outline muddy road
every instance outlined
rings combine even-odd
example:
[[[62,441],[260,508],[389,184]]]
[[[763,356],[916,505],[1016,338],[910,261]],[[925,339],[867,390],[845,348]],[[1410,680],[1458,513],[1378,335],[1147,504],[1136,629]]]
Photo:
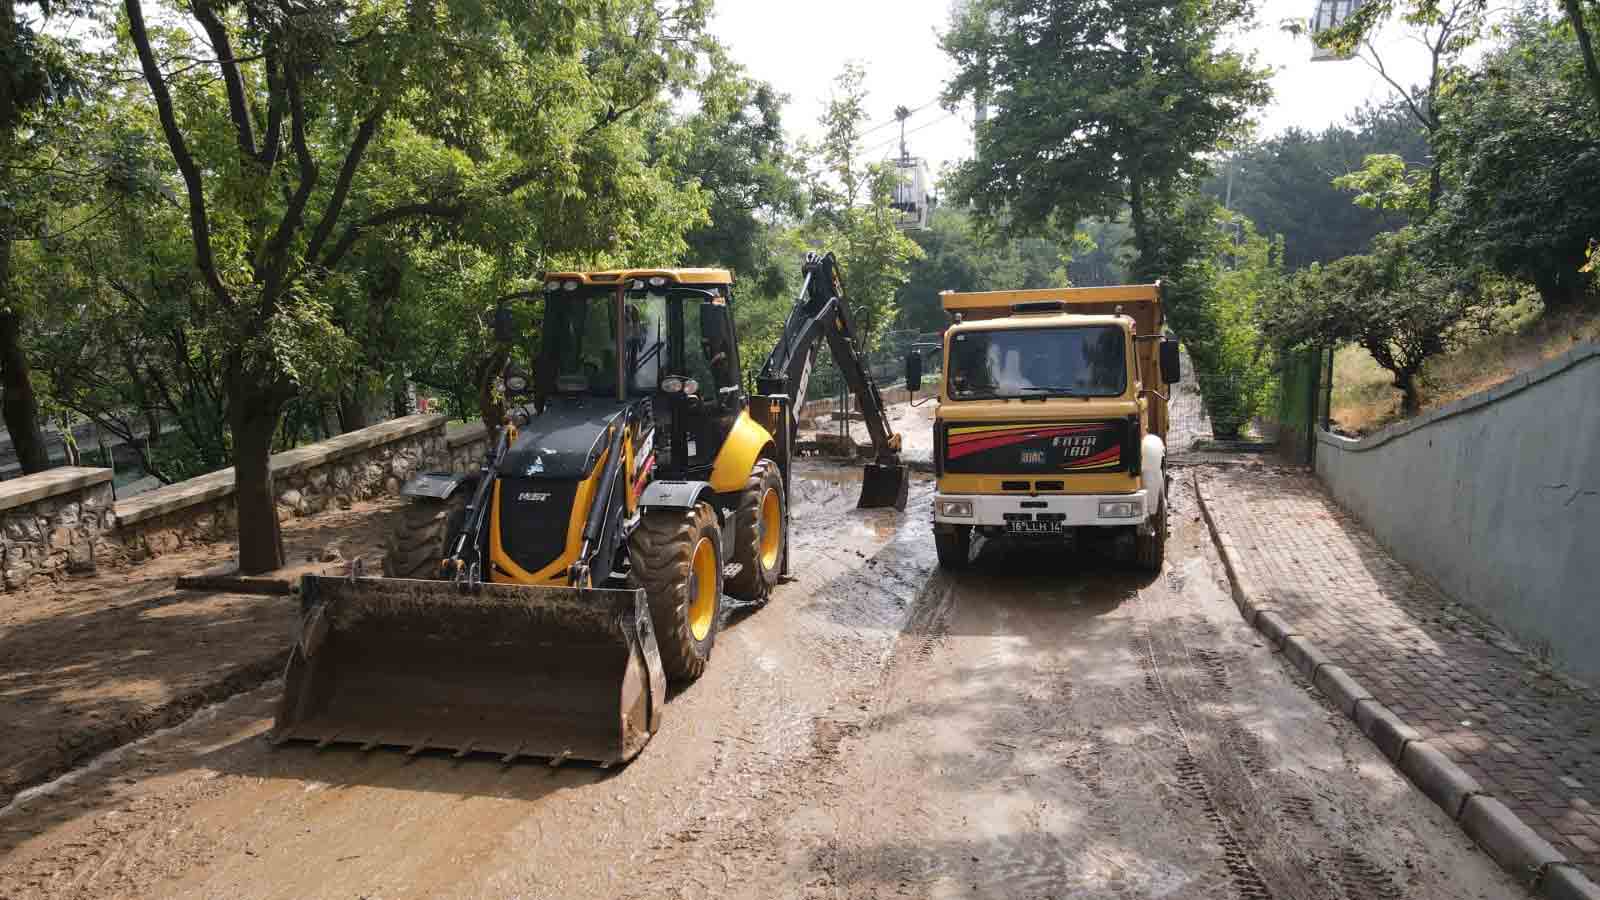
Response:
[[[393,898],[407,897],[852,898],[883,897],[1494,898],[1526,896],[1238,620],[1184,476],[1177,479],[1168,570],[1152,580],[1093,557],[985,546],[973,570],[955,577],[937,572],[927,520],[931,481],[915,482],[909,513],[853,510],[856,475],[810,466],[796,488],[796,581],[781,588],[767,609],[731,615],[706,677],[669,701],[665,726],[640,758],[619,770],[380,752],[266,744],[277,682],[227,701],[22,797],[0,813],[0,897]]]

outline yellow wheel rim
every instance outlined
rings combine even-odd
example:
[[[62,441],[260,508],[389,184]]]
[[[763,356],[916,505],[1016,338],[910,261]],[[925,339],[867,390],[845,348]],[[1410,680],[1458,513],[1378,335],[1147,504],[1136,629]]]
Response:
[[[696,641],[704,640],[712,628],[718,606],[717,565],[715,547],[709,539],[701,538],[695,547],[690,571],[688,621],[691,633]]]
[[[759,559],[764,570],[771,570],[777,567],[780,558],[783,532],[781,517],[781,504],[777,489],[769,489],[762,498],[760,510],[760,548]]]

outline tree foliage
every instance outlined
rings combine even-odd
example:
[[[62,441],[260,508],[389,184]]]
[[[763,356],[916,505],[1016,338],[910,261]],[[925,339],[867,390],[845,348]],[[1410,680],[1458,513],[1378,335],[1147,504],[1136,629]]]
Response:
[[[1360,109],[1346,125],[1332,126],[1315,134],[1292,128],[1269,139],[1247,145],[1217,164],[1220,171],[1206,182],[1206,192],[1216,198],[1230,200],[1231,208],[1252,221],[1263,234],[1283,236],[1286,266],[1295,269],[1365,251],[1373,235],[1403,226],[1409,219],[1391,209],[1351,205],[1349,193],[1334,184],[1338,178],[1361,169],[1370,155],[1389,155],[1403,161],[1409,171],[1425,171],[1431,159],[1424,133],[1407,109],[1392,102]]]
[[[1447,351],[1488,325],[1496,308],[1516,298],[1514,287],[1474,269],[1464,269],[1428,253],[1415,226],[1376,238],[1372,253],[1343,258],[1324,267],[1316,265],[1295,274],[1288,289],[1266,315],[1266,330],[1285,346],[1320,346],[1348,342],[1358,344],[1393,375],[1395,387],[1402,392],[1404,411],[1411,416],[1422,409],[1418,376],[1427,360]]]
[[[1447,186],[1437,215],[1428,225],[1427,240],[1463,264],[1480,259],[1501,274],[1534,284],[1548,309],[1580,302],[1591,291],[1592,279],[1584,269],[1591,239],[1600,233],[1600,102],[1588,93],[1579,51],[1571,35],[1540,16],[1525,16],[1512,20],[1509,40],[1453,90],[1443,112],[1437,140]]]
[[[1235,0],[1196,0],[1036,4],[1027,0],[990,0],[968,5],[942,40],[959,69],[944,93],[949,104],[979,94],[991,97],[995,111],[977,133],[977,155],[957,169],[952,192],[985,219],[1021,233],[1049,226],[1068,231],[1085,219],[1116,217],[1127,207],[1142,271],[1157,248],[1153,211],[1178,184],[1208,171],[1208,154],[1241,135],[1252,109],[1268,99],[1267,72],[1241,53],[1222,48],[1223,33],[1251,21],[1252,4]]]

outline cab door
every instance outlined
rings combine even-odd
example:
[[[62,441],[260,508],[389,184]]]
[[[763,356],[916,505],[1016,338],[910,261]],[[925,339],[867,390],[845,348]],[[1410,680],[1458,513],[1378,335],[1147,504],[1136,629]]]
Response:
[[[693,478],[707,475],[744,405],[744,394],[739,378],[738,354],[732,319],[725,297],[719,293],[709,300],[699,291],[673,294],[669,299],[674,328],[672,373],[692,379],[698,390],[664,398],[672,411],[672,458]]]

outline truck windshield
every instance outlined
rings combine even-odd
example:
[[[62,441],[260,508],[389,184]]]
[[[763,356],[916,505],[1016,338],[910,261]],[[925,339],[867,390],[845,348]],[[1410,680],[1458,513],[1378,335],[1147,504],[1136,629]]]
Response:
[[[609,289],[600,292],[556,295],[548,297],[543,344],[556,361],[559,391],[608,395],[616,394],[616,293]],[[624,343],[630,396],[648,395],[656,390],[667,344],[666,299],[662,293],[630,292],[625,301],[626,333]]]
[[[960,400],[1069,396],[1098,397],[1119,396],[1125,392],[1127,383],[1126,340],[1123,329],[1110,325],[1027,329],[1003,329],[961,332],[952,337],[948,380],[951,399]]]

